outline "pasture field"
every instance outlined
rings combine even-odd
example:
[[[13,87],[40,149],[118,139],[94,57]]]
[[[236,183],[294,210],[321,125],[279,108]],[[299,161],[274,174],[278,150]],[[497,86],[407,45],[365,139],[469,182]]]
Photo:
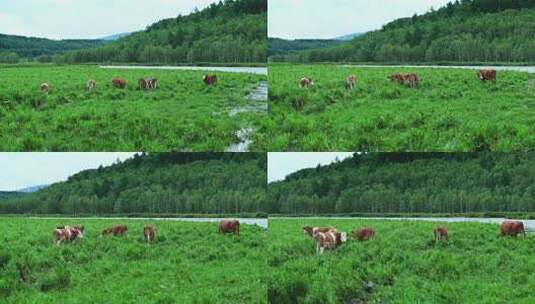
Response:
[[[270,219],[268,268],[269,266],[268,295],[269,303],[505,303],[533,303],[535,299],[533,291],[535,287],[535,238],[528,234],[527,238],[498,237],[498,225],[474,223],[444,223],[449,230],[450,242],[434,243],[432,229],[439,224],[424,222],[355,220],[331,220],[327,219],[305,220]],[[334,226],[340,231],[349,232],[357,228],[372,227],[376,230],[375,238],[367,242],[361,242],[351,239],[333,251],[327,251],[321,256],[316,255],[314,241],[302,233],[302,227],[307,225],[314,226]]]
[[[219,84],[208,88],[202,81],[203,71],[138,70],[102,69],[95,66],[44,66],[18,66],[0,69],[0,150],[5,151],[224,151],[228,147],[240,141],[238,131],[246,127],[255,127],[266,116],[256,113],[246,112],[230,117],[229,112],[248,103],[246,95],[267,77],[261,75],[218,72]],[[159,79],[159,89],[152,91],[138,91],[137,79],[145,77],[155,77]],[[128,81],[127,89],[121,90],[113,87],[110,80],[120,76]],[[98,87],[92,92],[86,92],[85,85],[88,79],[95,79]],[[39,92],[40,83],[49,83],[52,88],[49,95]],[[255,151],[266,150],[255,141],[250,148]]]
[[[531,151],[535,145],[535,75],[526,73],[498,71],[497,83],[483,83],[477,79],[475,70],[389,67],[385,68],[361,67],[346,67],[331,65],[290,65],[274,64],[269,66],[270,97],[270,118],[263,122],[262,133],[271,133],[271,140],[268,146],[269,151],[379,151],[383,152],[420,151],[468,152],[473,151]],[[388,81],[387,76],[394,73],[417,73],[420,78],[420,88],[413,89]],[[357,87],[351,91],[345,89],[345,78],[354,73],[358,78]],[[303,77],[311,77],[316,85],[308,89],[299,88],[298,81]]]
[[[138,220],[125,220],[121,222],[109,220],[85,220],[81,221],[41,220],[18,218],[0,218],[0,229],[2,233],[0,245],[0,303],[15,303],[266,303],[266,232],[257,226],[241,225],[241,236],[217,234],[217,223],[193,223],[162,221],[155,221],[157,232],[156,242],[149,246],[142,239],[142,226],[150,222]],[[74,224],[85,224],[86,232],[85,238],[57,246],[52,245],[52,232],[56,225]],[[99,238],[100,230],[118,223],[126,224],[129,228],[127,236]],[[26,280],[21,279],[21,272],[25,272]]]

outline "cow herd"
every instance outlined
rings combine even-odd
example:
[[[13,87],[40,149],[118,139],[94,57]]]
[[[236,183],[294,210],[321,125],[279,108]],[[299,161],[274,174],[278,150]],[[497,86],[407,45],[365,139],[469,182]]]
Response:
[[[340,246],[348,240],[348,235],[346,232],[341,232],[333,227],[313,227],[307,226],[303,228],[303,232],[314,240],[316,245],[316,253],[319,255],[323,254],[325,249],[333,250]],[[517,237],[520,234],[526,235],[523,222],[517,221],[503,221],[500,226],[500,237],[509,236]],[[349,236],[351,238],[360,241],[369,241],[373,239],[376,233],[373,228],[360,228],[352,231]],[[433,233],[435,242],[445,241],[449,241],[448,227],[438,226],[433,229]]]
[[[140,78],[138,81],[138,89],[142,91],[153,90],[158,89],[158,79],[154,77],[149,77],[147,78]],[[117,89],[125,89],[128,83],[126,79],[120,78],[114,78],[111,82],[112,86]],[[210,86],[217,84],[218,80],[217,75],[211,75],[207,74],[203,76],[202,80],[205,85]],[[90,92],[97,88],[97,83],[94,79],[89,79],[86,83],[86,91]],[[51,85],[48,83],[41,83],[40,88],[41,92],[48,95],[51,90]]]
[[[396,73],[387,77],[392,82],[412,88],[418,88],[420,81],[420,77],[415,73]],[[490,69],[483,69],[476,72],[477,76],[482,82],[489,81],[496,81],[497,74],[496,70]],[[352,90],[356,87],[358,79],[356,75],[349,75],[345,81],[345,86],[347,90]],[[299,80],[299,84],[300,88],[309,88],[314,86],[314,81],[309,77],[304,77]]]
[[[53,243],[58,246],[63,242],[72,242],[79,238],[84,238],[85,228],[83,225],[73,225],[71,226],[59,226],[54,229],[53,234]],[[240,222],[237,220],[220,220],[218,228],[218,232],[223,234],[232,233],[239,236],[240,232]],[[100,237],[111,236],[122,236],[126,234],[128,230],[126,225],[121,224],[106,228],[101,233]],[[156,235],[156,227],[153,225],[145,225],[142,230],[142,234],[144,239],[147,244],[154,242]]]

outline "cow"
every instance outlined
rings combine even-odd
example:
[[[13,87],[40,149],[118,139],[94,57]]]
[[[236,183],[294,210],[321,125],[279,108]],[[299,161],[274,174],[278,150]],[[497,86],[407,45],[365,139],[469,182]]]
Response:
[[[158,80],[155,78],[152,77],[148,78],[142,78],[138,80],[139,89],[142,90],[149,90],[156,89],[158,86]]]
[[[330,231],[337,232],[337,230],[333,227],[316,227],[304,226],[303,229],[304,234],[308,235],[311,237],[313,237],[316,232],[320,232],[325,233]]]
[[[221,220],[219,224],[218,232],[221,233],[234,233],[235,235],[239,236],[240,232],[240,222],[237,220]]]
[[[143,229],[143,235],[145,239],[146,242],[149,243],[153,242],[155,239],[156,230],[154,226],[152,225],[148,225],[150,226],[145,226]]]
[[[46,94],[48,94],[50,91],[50,85],[47,83],[42,83],[40,86],[41,93],[42,92]]]
[[[149,88],[149,83],[147,79],[143,78],[142,78],[138,80],[139,89],[142,90],[148,90]]]
[[[86,88],[88,92],[89,90],[89,92],[93,90],[94,88],[95,90],[96,85],[96,81],[92,79],[91,79],[86,82]]]
[[[116,78],[112,80],[112,85],[117,88],[120,89],[124,89],[126,87],[127,83],[127,81],[121,78]]]
[[[517,221],[505,221],[501,224],[500,229],[500,236],[502,237],[507,235],[517,237],[517,235],[522,233],[525,238],[525,234],[526,235],[524,226],[523,222]]]
[[[211,75],[205,74],[203,77],[203,82],[208,86],[216,85],[218,80],[217,75]]]
[[[393,74],[388,77],[392,82],[397,82],[398,84],[402,84],[406,85],[411,88],[416,88],[419,84],[419,78],[417,74],[413,73],[409,74],[405,74],[397,73],[398,74]]]
[[[320,255],[324,253],[324,249],[335,249],[343,243],[347,241],[347,233],[343,232],[339,232],[330,230],[326,232],[316,231],[313,236],[316,243],[316,253]]]
[[[438,226],[433,229],[434,237],[435,241],[441,241],[445,239],[447,241],[449,240],[448,231],[449,230],[445,227]]]
[[[57,228],[53,231],[54,245],[59,246],[63,241],[67,241],[71,242],[77,239],[78,238],[83,238],[83,231],[73,227],[66,226],[63,228]]]
[[[63,229],[74,228],[79,230],[83,233],[85,233],[85,227],[82,225],[74,225],[70,226],[66,225],[68,226],[59,226],[55,228],[59,229]]]
[[[355,230],[352,233],[357,240],[362,241],[367,241],[372,239],[375,235],[375,230],[371,228],[363,228]]]
[[[111,234],[115,236],[120,236],[124,235],[127,231],[127,226],[123,225],[117,225],[103,230],[101,236],[106,236]]]
[[[303,88],[309,88],[309,87],[314,85],[314,81],[310,78],[306,77],[303,77],[299,82],[300,87]]]
[[[355,88],[357,81],[357,77],[355,75],[351,75],[346,78],[346,89],[354,90],[353,89]]]
[[[497,75],[497,74],[496,70],[492,69],[484,69],[482,70],[478,70],[476,73],[478,77],[482,82],[487,81],[496,81]]]
[[[147,80],[149,84],[149,88],[152,89],[157,89],[158,87],[158,79],[153,77],[148,78]]]

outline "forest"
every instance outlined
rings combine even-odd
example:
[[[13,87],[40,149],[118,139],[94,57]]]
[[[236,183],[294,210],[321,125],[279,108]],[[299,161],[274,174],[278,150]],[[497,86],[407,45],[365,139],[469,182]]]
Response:
[[[277,57],[271,57],[278,54],[284,54],[290,52],[301,51],[311,49],[315,49],[328,47],[338,45],[344,42],[341,40],[317,39],[303,39],[289,40],[277,38],[268,38],[268,55],[273,61],[277,61]]]
[[[437,10],[432,10],[425,14],[396,20],[384,26],[379,30],[369,32],[351,41],[338,46],[289,54],[284,57],[276,56],[277,61],[282,60],[300,62],[376,62],[399,63],[438,62],[475,63],[479,62],[510,63],[530,63],[535,61],[535,0],[457,0]]]
[[[0,34],[0,63],[16,63],[23,58],[32,59],[36,59],[41,62],[48,62],[52,61],[52,56],[58,54],[73,50],[95,47],[107,43],[106,41],[98,40],[74,40],[70,39],[66,40],[54,40],[42,38],[26,37],[21,36]]]
[[[282,214],[339,214],[362,213],[443,213],[500,212],[535,212],[535,154],[452,153],[371,153],[369,154],[356,154],[344,160],[339,160],[330,165],[302,170],[289,175],[285,180],[269,184],[267,213]]]
[[[163,20],[149,26],[143,31],[137,32],[100,47],[85,49],[54,56],[53,61],[59,63],[115,62],[126,63],[166,64],[175,63],[263,63],[267,61],[267,0],[227,0],[214,3],[202,10],[197,10],[186,16]]]
[[[54,184],[37,192],[9,198],[0,198],[0,214],[61,214],[73,216],[88,215],[132,214],[233,214],[262,212],[266,198],[266,154],[259,153],[143,153],[123,162],[118,162],[112,166],[83,171],[72,176],[67,181]]]

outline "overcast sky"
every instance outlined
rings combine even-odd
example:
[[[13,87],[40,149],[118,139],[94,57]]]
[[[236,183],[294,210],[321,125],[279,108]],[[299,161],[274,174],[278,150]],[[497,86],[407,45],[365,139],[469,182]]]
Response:
[[[274,153],[270,152],[268,155],[268,182],[283,180],[288,174],[307,168],[315,168],[318,164],[327,165],[335,161],[337,157],[342,160],[353,155],[355,153],[329,153],[331,152],[323,153],[307,153],[303,152],[289,153]]]
[[[217,0],[0,0],[0,33],[49,38],[54,39],[90,39],[99,38],[113,34],[143,30],[149,25],[164,18],[176,17],[180,14],[189,14],[196,6],[200,9]]]
[[[421,14],[427,12],[433,6],[436,10],[452,0],[319,0],[268,0],[269,10],[269,36],[288,39],[308,39],[312,38],[327,39],[354,33],[361,33],[381,28],[385,24],[399,18],[412,16],[416,13]]]
[[[0,191],[15,191],[32,186],[41,185],[45,185],[65,180],[70,176],[83,170],[97,168],[101,165],[107,166],[113,164],[117,159],[124,160],[132,157],[135,153],[0,153]]]

